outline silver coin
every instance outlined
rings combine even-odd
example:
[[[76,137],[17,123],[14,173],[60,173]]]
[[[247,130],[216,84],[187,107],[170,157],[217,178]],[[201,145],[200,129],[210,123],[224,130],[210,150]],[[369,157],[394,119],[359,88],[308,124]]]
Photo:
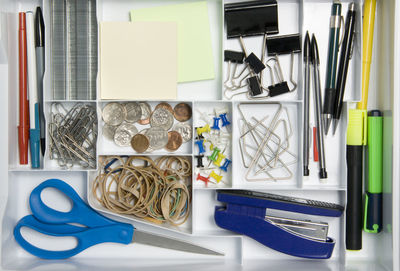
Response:
[[[149,139],[150,143],[150,148],[153,150],[161,149],[165,147],[168,141],[168,131],[165,130],[161,127],[152,127],[148,129],[145,134]]]
[[[130,145],[130,142],[132,137],[128,131],[126,130],[116,130],[114,137],[114,142],[119,146],[125,147]]]
[[[117,126],[121,124],[125,118],[126,113],[125,109],[121,104],[113,102],[114,103],[108,103],[103,109],[102,113],[102,117],[105,123],[112,126]]]
[[[105,124],[103,127],[102,132],[104,137],[109,140],[113,140],[114,139],[114,135],[117,128],[117,126],[112,126],[106,123]]]
[[[174,126],[172,130],[175,131],[176,131],[181,134],[183,141],[183,142],[187,142],[192,139],[192,128],[191,124],[187,123],[188,122],[182,123],[181,122],[174,125]]]
[[[130,123],[132,123],[136,122],[141,119],[142,115],[142,110],[140,105],[136,102],[131,102],[124,104],[125,110],[126,108],[126,113],[125,120]]]
[[[139,105],[140,105],[142,114],[140,120],[145,120],[150,118],[151,112],[151,107],[148,103],[144,102],[140,102]]]
[[[150,120],[150,125],[153,127],[160,127],[167,131],[171,128],[174,122],[174,118],[172,114],[166,109],[162,108],[157,108],[152,114]]]
[[[124,123],[120,125],[116,130],[116,131],[123,130],[128,131],[128,132],[131,136],[132,137],[139,132],[138,131],[138,130],[134,124],[130,123]]]

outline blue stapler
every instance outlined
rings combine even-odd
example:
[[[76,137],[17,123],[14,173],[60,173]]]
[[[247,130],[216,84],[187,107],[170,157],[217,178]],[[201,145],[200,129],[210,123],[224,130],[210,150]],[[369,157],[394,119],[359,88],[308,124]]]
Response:
[[[222,228],[251,237],[266,246],[286,254],[299,257],[314,259],[326,259],[330,258],[335,244],[335,240],[331,238],[327,237],[328,231],[328,223],[316,222],[285,218],[267,215],[266,209],[274,209],[288,212],[292,212],[319,216],[340,217],[344,209],[342,206],[330,203],[300,198],[296,198],[258,192],[241,190],[217,190],[217,197],[218,201],[226,203],[225,207],[216,207],[214,217],[217,225]]]

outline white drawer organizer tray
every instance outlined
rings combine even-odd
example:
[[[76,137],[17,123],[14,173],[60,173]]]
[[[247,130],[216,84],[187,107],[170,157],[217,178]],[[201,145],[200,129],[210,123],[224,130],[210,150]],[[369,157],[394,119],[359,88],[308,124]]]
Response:
[[[276,181],[248,182],[245,178],[246,169],[242,165],[239,143],[239,103],[247,102],[243,96],[235,96],[233,101],[224,99],[223,88],[227,66],[223,61],[223,49],[240,50],[238,39],[227,40],[224,24],[223,5],[227,2],[220,0],[207,0],[208,5],[216,76],[214,80],[181,84],[178,88],[178,99],[171,104],[184,100],[193,106],[193,127],[201,124],[199,111],[212,111],[215,106],[228,108],[233,130],[231,145],[225,152],[232,158],[233,169],[226,176],[225,183],[207,187],[201,182],[196,181],[196,162],[197,148],[193,142],[176,151],[176,155],[191,157],[193,168],[191,216],[185,224],[177,228],[164,225],[156,225],[137,219],[113,215],[98,204],[91,196],[90,185],[97,171],[75,168],[67,171],[59,169],[56,163],[46,156],[39,171],[19,165],[17,144],[18,74],[18,55],[17,24],[18,12],[32,10],[39,5],[43,7],[45,23],[49,24],[49,5],[52,0],[0,0],[0,116],[4,131],[0,133],[2,170],[0,203],[1,209],[1,269],[14,270],[129,270],[136,268],[175,270],[256,270],[260,269],[277,270],[394,270],[398,270],[399,264],[399,143],[399,113],[396,107],[399,103],[399,56],[397,52],[400,44],[395,22],[400,20],[400,11],[394,0],[378,0],[375,33],[374,54],[371,76],[369,109],[378,108],[385,112],[385,163],[388,167],[385,173],[384,216],[385,230],[379,234],[363,234],[363,251],[351,252],[345,250],[345,217],[335,218],[318,218],[329,223],[329,236],[337,241],[331,258],[323,261],[313,261],[292,257],[270,249],[249,238],[240,236],[222,229],[215,224],[213,217],[215,206],[220,204],[215,199],[215,188],[247,189],[326,201],[346,205],[346,170],[345,153],[347,112],[345,112],[335,137],[328,135],[325,140],[328,178],[325,182],[319,182],[317,163],[310,161],[311,174],[307,179],[302,177],[302,149],[303,75],[302,54],[295,56],[295,78],[299,87],[294,92],[267,100],[245,105],[252,114],[261,117],[272,113],[273,104],[266,106],[265,102],[281,102],[288,110],[293,134],[290,140],[290,149],[297,158],[297,162],[290,166],[292,175],[288,180]],[[113,218],[132,223],[138,228],[189,240],[225,253],[222,258],[184,253],[139,245],[102,244],[89,249],[71,259],[53,262],[41,260],[30,255],[17,245],[12,234],[13,227],[20,218],[29,213],[28,198],[33,188],[48,178],[59,178],[70,184],[94,208]],[[278,0],[279,24],[279,35],[300,33],[303,38],[306,31],[317,34],[321,61],[321,82],[324,82],[328,39],[328,26],[331,4],[331,0]],[[128,21],[130,9],[184,2],[171,0],[97,0],[97,21]],[[346,88],[345,108],[354,107],[361,94],[361,16],[357,20],[354,54],[350,67]],[[116,148],[101,137],[101,109],[107,101],[98,100],[86,101],[98,107],[99,133],[97,145],[97,156],[135,154],[132,150]],[[67,210],[68,203],[54,191],[47,191],[43,196],[45,201],[62,210]],[[45,78],[45,110],[48,114],[50,104],[54,101],[51,94],[51,74],[47,68]],[[62,248],[72,240],[37,239],[37,244],[47,247]],[[262,37],[245,38],[247,50],[260,54]],[[50,33],[46,28],[46,68],[50,67]],[[285,78],[289,78],[289,55],[280,58]],[[346,14],[349,1],[344,1],[342,14]],[[356,1],[357,12],[362,10],[362,2]],[[75,101],[64,101],[70,107]],[[316,220],[311,215],[303,218]],[[148,156],[156,157],[161,154],[157,153]],[[159,101],[151,101],[153,106]]]

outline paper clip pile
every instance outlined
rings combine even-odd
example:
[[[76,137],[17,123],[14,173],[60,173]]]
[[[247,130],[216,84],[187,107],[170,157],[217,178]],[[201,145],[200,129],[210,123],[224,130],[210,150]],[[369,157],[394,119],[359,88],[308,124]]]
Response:
[[[52,160],[57,160],[58,165],[63,169],[70,169],[75,165],[79,165],[84,168],[96,168],[96,150],[97,128],[97,119],[96,108],[95,106],[82,103],[77,103],[69,110],[66,109],[62,103],[53,103],[51,106],[50,120],[49,121],[48,128],[50,141],[49,142],[49,158]]]
[[[290,166],[296,164],[298,160],[296,154],[291,151],[293,144],[291,140],[293,133],[292,124],[289,116],[288,109],[279,103],[259,103],[255,104],[245,103],[239,103],[238,108],[241,119],[238,120],[238,126],[240,131],[239,142],[240,151],[243,165],[247,170],[245,175],[246,181],[268,181],[289,180],[294,176]],[[276,109],[272,114],[261,117],[255,115],[253,106],[263,106],[262,112],[271,112],[271,109]]]

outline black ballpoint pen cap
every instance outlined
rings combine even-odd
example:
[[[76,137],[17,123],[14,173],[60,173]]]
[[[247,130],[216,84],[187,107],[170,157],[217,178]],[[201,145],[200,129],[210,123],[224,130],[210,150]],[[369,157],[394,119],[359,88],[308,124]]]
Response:
[[[44,47],[45,39],[44,34],[44,30],[45,26],[44,25],[44,21],[42,11],[40,7],[37,7],[36,11],[35,24],[35,46],[38,47]]]
[[[311,60],[313,64],[317,64],[318,65],[320,64],[318,48],[317,42],[314,34],[312,35],[311,48]]]
[[[304,61],[310,60],[311,62],[311,54],[310,50],[311,48],[311,44],[309,34],[307,30],[304,42],[304,46],[303,50],[304,56]]]

